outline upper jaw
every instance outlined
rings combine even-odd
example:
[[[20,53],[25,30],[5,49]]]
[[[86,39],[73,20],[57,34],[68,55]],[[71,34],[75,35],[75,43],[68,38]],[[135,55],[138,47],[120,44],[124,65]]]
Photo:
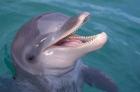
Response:
[[[54,39],[54,40],[50,42],[49,46],[44,44],[44,50],[51,46],[52,46],[64,38],[70,35],[75,32],[78,28],[80,28],[82,24],[86,22],[90,15],[90,13],[86,12],[84,12],[82,13],[77,16],[72,17],[66,21],[66,23],[62,26],[60,30],[59,30],[55,33],[55,37],[51,37],[56,39]]]

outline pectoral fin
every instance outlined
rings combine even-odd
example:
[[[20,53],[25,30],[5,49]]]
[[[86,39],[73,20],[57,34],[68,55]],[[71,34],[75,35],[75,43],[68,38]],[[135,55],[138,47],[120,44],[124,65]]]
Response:
[[[104,74],[100,71],[94,68],[92,68],[86,67],[82,69],[82,72],[83,78],[86,83],[91,86],[96,85],[94,86],[100,89],[105,91],[106,92],[118,92],[118,89],[114,82]]]

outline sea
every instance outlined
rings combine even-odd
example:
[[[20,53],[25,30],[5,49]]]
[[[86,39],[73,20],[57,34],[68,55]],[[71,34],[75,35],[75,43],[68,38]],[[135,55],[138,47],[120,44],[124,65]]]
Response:
[[[15,73],[15,69],[12,62],[11,53],[11,45],[16,33],[20,27],[34,16],[40,15],[41,13],[48,12],[60,12],[65,14],[69,16],[73,16],[85,11],[89,12],[91,14],[90,18],[87,23],[80,28],[77,34],[84,35],[90,35],[97,34],[101,32],[106,32],[108,36],[108,40],[104,47],[96,51],[90,53],[82,57],[84,63],[85,63],[91,67],[94,67],[105,73],[108,76],[115,82],[119,89],[119,92],[140,92],[140,0],[0,0],[0,77],[11,78]],[[94,87],[90,87],[86,84],[84,87],[84,92],[103,92],[103,91]]]

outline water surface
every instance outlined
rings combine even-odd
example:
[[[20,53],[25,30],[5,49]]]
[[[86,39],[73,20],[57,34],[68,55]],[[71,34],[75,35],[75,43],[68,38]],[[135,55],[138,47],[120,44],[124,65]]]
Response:
[[[14,0],[1,0],[0,3],[0,59],[0,76],[3,76],[9,78],[15,73],[13,67],[11,63],[10,50],[11,43],[15,34],[22,25],[28,20],[34,16],[38,15],[44,12],[61,12],[70,16],[75,15],[83,11],[87,11],[91,13],[91,17],[89,21],[83,27],[79,29],[78,34],[82,34],[86,35],[95,34],[103,31],[107,33],[109,39],[106,45],[101,49],[95,52],[90,53],[83,57],[84,62],[90,66],[95,67],[106,73],[108,75],[115,81],[119,88],[120,92],[140,92],[140,68],[139,70],[140,64],[140,43],[139,39],[140,35],[140,10],[139,6],[140,2],[139,0],[69,0]],[[85,85],[84,92],[103,92],[95,88],[91,88]]]

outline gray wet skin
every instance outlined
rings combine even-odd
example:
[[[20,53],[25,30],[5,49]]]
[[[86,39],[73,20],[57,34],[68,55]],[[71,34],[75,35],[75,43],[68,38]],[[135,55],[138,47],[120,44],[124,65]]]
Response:
[[[109,92],[117,92],[117,88],[115,84],[108,78],[102,73],[98,70],[93,68],[90,68],[84,64],[83,63],[79,58],[84,55],[92,51],[94,51],[100,48],[106,43],[107,39],[107,35],[103,32],[92,37],[87,38],[78,36],[70,36],[72,37],[76,37],[79,39],[83,39],[87,41],[87,43],[79,44],[78,46],[56,45],[54,45],[64,38],[67,39],[70,34],[77,30],[82,24],[86,22],[89,17],[90,14],[88,12],[84,12],[74,17],[70,17],[61,13],[45,13],[39,16],[35,17],[28,22],[18,31],[12,45],[12,55],[14,63],[16,68],[16,73],[15,80],[17,83],[19,87],[20,84],[19,90],[23,90],[21,86],[24,85],[25,87],[24,91],[29,92],[27,91],[32,92],[32,91],[37,92],[82,92],[81,90],[84,83],[84,82],[90,85],[91,86],[95,85],[96,87],[106,91]]]

